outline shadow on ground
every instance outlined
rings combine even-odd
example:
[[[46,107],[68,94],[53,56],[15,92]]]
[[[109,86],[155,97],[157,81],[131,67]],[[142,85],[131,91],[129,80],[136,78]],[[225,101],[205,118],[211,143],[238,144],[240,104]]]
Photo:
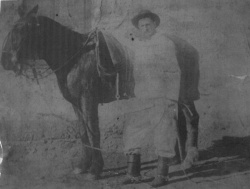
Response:
[[[187,180],[191,180],[196,183],[199,183],[209,181],[222,179],[233,174],[250,174],[250,160],[250,136],[246,137],[239,137],[225,136],[220,140],[214,141],[213,145],[207,149],[200,151],[200,156],[199,161],[193,168],[189,169],[184,172],[180,167],[175,171],[171,171],[169,176],[170,180],[168,184]],[[126,166],[117,168],[104,170],[104,174],[103,179],[121,176],[126,174]],[[142,175],[145,175],[151,171],[151,173],[156,166],[157,159],[152,161],[144,162],[142,164]],[[153,174],[148,174],[144,180],[146,182],[150,182],[153,178]],[[111,174],[106,174],[109,172]]]

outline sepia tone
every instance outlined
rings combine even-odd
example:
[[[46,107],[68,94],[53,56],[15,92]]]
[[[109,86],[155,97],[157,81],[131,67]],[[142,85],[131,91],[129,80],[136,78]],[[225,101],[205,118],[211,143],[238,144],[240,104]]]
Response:
[[[0,45],[4,45],[6,37],[19,18],[18,7],[22,6],[26,13],[39,4],[38,15],[46,16],[79,33],[87,33],[97,27],[111,33],[122,45],[129,46],[138,35],[138,30],[131,24],[131,19],[143,9],[147,9],[159,15],[161,21],[158,29],[169,34],[173,34],[186,41],[198,51],[200,76],[199,85],[200,99],[194,102],[199,115],[199,125],[198,146],[200,157],[192,169],[185,170],[179,165],[170,166],[169,183],[159,188],[228,188],[232,189],[241,188],[245,189],[249,188],[250,153],[249,122],[249,94],[250,28],[250,3],[246,0],[188,0],[53,0],[10,0],[1,2],[0,23]],[[99,180],[91,181],[86,180],[84,174],[77,174],[76,168],[81,160],[82,156],[82,146],[80,136],[81,128],[71,104],[65,100],[59,89],[55,75],[50,71],[41,77],[34,77],[32,71],[27,72],[28,77],[18,76],[13,72],[4,70],[1,65],[0,72],[0,138],[3,148],[3,152],[0,156],[4,158],[0,168],[1,173],[0,184],[1,188],[89,188],[150,188],[150,182],[154,176],[157,158],[153,142],[153,135],[147,136],[145,145],[142,149],[141,156],[142,167],[141,174],[146,181],[138,184],[123,185],[122,181],[126,174],[126,157],[123,151],[123,138],[126,122],[132,118],[141,119],[142,114],[137,116],[126,99],[112,101],[108,103],[100,103],[98,107],[99,125],[101,136],[101,150],[104,161],[104,169]],[[37,64],[43,69],[46,65],[45,60],[37,60]]]

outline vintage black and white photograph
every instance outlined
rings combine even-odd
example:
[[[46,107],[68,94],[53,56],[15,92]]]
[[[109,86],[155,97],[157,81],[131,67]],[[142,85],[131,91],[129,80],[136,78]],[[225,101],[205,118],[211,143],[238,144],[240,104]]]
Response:
[[[7,189],[146,189],[154,188],[167,189],[250,189],[250,14],[250,1],[246,0],[0,0],[0,188]]]

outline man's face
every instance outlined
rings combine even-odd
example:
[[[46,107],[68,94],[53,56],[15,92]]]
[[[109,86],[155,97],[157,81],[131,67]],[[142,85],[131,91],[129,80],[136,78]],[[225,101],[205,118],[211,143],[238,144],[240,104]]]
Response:
[[[144,19],[140,19],[138,23],[138,27],[142,35],[141,37],[144,39],[150,39],[156,32],[156,25],[154,21],[152,19],[148,18],[142,18]]]

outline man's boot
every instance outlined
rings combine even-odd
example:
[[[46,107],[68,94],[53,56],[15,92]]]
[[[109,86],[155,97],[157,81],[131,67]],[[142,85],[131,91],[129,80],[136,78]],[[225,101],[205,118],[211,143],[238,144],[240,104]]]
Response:
[[[157,169],[155,178],[154,179],[150,185],[153,187],[159,187],[164,185],[167,184],[168,180],[169,167],[169,163],[171,160],[170,158],[164,157],[159,156],[158,159]]]
[[[126,184],[135,184],[140,182],[141,180],[140,169],[141,165],[140,154],[130,154],[132,155],[127,155],[127,172],[126,179],[121,183]]]

